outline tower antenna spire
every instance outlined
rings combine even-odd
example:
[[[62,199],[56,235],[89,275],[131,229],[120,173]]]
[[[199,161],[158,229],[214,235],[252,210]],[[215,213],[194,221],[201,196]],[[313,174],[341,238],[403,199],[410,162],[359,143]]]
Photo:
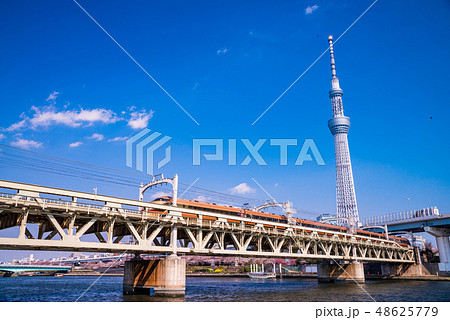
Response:
[[[333,41],[333,36],[329,34],[328,39],[330,55],[331,67],[332,74],[332,78],[336,78],[335,60],[334,59]]]

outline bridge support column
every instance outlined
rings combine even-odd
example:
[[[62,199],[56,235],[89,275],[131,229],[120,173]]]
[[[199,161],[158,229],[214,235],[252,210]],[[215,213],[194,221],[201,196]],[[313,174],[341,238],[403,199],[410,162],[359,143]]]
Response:
[[[317,265],[317,269],[318,281],[322,283],[328,283],[351,282],[355,282],[361,283],[365,282],[364,271],[363,264],[359,262],[353,262],[346,264],[337,264],[323,263]]]
[[[412,277],[429,276],[430,272],[426,269],[422,263],[407,264],[397,263],[381,263],[380,266],[381,271],[379,274],[377,270],[377,276],[390,277]]]
[[[185,268],[186,264],[185,260],[175,256],[171,256],[165,259],[155,260],[149,260],[135,259],[125,262],[124,278],[123,283],[123,294],[149,294],[152,288],[156,296],[173,297],[185,296]]]
[[[425,231],[431,235],[435,236],[439,254],[440,261],[439,266],[439,271],[446,272],[446,273],[450,272],[450,244],[449,242],[450,230],[445,228],[429,227],[425,227]]]

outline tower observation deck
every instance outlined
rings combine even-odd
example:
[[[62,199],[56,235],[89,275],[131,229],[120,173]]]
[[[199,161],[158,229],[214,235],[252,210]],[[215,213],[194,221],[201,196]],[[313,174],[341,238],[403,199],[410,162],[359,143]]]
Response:
[[[328,126],[334,138],[335,142],[336,181],[336,189],[337,211],[338,224],[354,227],[359,220],[351,162],[347,137],[350,125],[350,119],[344,116],[342,98],[343,92],[339,85],[339,80],[336,75],[333,45],[333,37],[330,35],[328,39],[330,51],[331,67],[332,74],[331,83],[331,89],[328,93],[332,103],[333,118],[328,121]]]

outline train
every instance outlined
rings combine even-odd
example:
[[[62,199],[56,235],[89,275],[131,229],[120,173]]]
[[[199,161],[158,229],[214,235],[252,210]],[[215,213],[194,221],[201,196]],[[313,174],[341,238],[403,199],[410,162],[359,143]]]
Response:
[[[200,210],[206,212],[216,213],[258,220],[267,222],[264,226],[277,228],[278,229],[286,229],[286,227],[267,224],[271,222],[284,224],[288,224],[288,219],[286,216],[263,212],[260,212],[232,206],[221,205],[193,200],[177,199],[177,206],[183,208],[196,210]],[[294,218],[297,226],[306,227],[325,230],[317,233],[324,234],[328,231],[334,231],[342,233],[349,233],[349,228],[342,226],[335,225],[314,221],[304,219]],[[357,229],[355,232],[356,239],[361,239],[357,236],[362,236],[386,240],[386,236],[379,233]],[[388,240],[393,241],[404,247],[410,246],[410,242],[405,238],[389,235]],[[150,203],[165,205],[172,205],[172,198],[167,196],[157,198]],[[186,213],[182,213],[182,216],[186,218],[197,218],[196,214]],[[211,220],[215,221],[217,218],[213,216],[204,215],[202,220]],[[228,218],[228,222],[240,223],[241,221]],[[245,224],[250,225],[254,225],[257,223],[250,221],[245,221]],[[312,232],[306,229],[305,229],[306,232]]]

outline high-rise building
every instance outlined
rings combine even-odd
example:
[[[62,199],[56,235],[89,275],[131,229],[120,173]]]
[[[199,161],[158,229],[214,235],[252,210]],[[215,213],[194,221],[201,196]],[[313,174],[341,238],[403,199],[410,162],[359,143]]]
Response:
[[[330,34],[328,38],[330,54],[332,75],[331,82],[331,91],[328,93],[332,103],[333,118],[328,121],[328,126],[334,138],[335,142],[336,181],[336,189],[337,211],[338,224],[352,227],[356,226],[359,219],[355,191],[348,142],[347,137],[350,125],[350,119],[344,115],[342,99],[343,92],[339,85],[339,80],[336,75],[335,61],[333,47],[333,38]]]

